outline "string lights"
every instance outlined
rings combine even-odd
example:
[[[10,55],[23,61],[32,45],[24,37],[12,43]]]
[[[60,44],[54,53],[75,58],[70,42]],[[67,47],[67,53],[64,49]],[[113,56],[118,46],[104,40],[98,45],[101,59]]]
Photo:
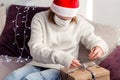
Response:
[[[27,30],[30,29],[28,30],[32,29],[28,26],[27,25],[28,17],[30,6],[26,6],[24,9],[23,13],[20,12],[21,7],[16,7],[17,11],[15,18],[16,19],[11,22],[13,23],[15,27],[13,28],[14,34],[14,41],[12,45],[17,47],[18,51],[19,51],[20,55],[19,57],[15,59],[15,57],[13,60],[13,58],[6,55],[1,55],[0,58],[0,62],[14,62],[18,63],[29,62],[31,60],[29,55],[27,58],[22,58],[23,54],[23,52],[24,50],[28,52],[29,52],[29,51],[25,44],[27,39],[29,36],[27,34]],[[20,27],[18,24],[18,17],[23,14],[26,13],[22,18],[23,18],[21,22],[21,23],[25,23],[24,24],[23,28],[24,26],[23,38],[23,42],[21,43],[23,46],[21,48],[17,40],[17,37],[21,34],[17,32],[19,27]],[[34,6],[32,7],[31,7],[33,11],[35,10],[35,6]]]

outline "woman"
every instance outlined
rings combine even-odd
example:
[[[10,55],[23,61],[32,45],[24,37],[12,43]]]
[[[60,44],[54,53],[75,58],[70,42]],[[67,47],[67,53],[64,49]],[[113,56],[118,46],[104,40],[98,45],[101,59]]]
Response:
[[[51,80],[59,80],[59,69],[66,67],[71,68],[81,66],[81,64],[79,60],[78,59],[78,55],[79,43],[81,42],[87,49],[91,50],[89,56],[90,59],[92,60],[103,57],[103,56],[107,54],[108,50],[107,44],[106,44],[104,40],[94,34],[94,27],[82,17],[81,16],[77,14],[79,7],[79,0],[54,0],[50,8],[50,10],[39,13],[37,13],[34,17],[32,21],[31,28],[31,36],[30,40],[28,44],[30,49],[31,55],[33,58],[33,60],[25,66],[11,73],[5,80]]]

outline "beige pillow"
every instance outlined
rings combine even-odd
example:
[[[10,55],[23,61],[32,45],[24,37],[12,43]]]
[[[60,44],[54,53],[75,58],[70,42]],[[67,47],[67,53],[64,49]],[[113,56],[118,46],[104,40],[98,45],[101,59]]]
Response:
[[[107,55],[101,59],[97,61],[99,62],[96,63],[99,63],[103,60],[110,54],[111,54],[112,50],[113,52],[114,50],[118,45],[119,44],[120,32],[120,28],[115,26],[104,25],[100,24],[94,24],[95,28],[95,33],[99,36],[100,36],[107,42],[109,49],[108,55]]]
[[[6,18],[6,6],[5,8],[4,4],[0,3],[0,36],[2,32],[5,24]]]
[[[95,28],[95,31],[96,35],[101,36],[101,38],[105,40],[107,42],[109,49],[108,55],[107,55],[101,59],[96,61],[97,65],[98,64],[112,52],[118,45],[119,44],[120,44],[119,42],[120,38],[120,28],[119,27],[104,25],[91,22],[91,25],[92,23]],[[85,49],[83,45],[80,45],[80,49],[79,54],[80,52],[79,56],[79,60],[82,62],[86,62],[90,61],[88,58],[89,51]]]
[[[107,43],[109,47],[109,53],[110,53],[118,46],[120,35],[120,28],[118,27],[106,25],[98,24],[94,24],[95,28],[95,33],[103,38]]]

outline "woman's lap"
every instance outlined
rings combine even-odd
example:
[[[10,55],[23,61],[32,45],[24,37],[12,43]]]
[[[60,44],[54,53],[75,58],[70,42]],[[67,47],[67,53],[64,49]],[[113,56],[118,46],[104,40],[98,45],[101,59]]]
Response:
[[[53,69],[47,69],[39,67],[31,66],[25,66],[23,67],[18,69],[14,71],[5,78],[5,80],[59,80],[57,79],[59,76],[59,70]]]
[[[23,80],[59,80],[59,71],[54,69],[48,69],[43,71],[31,73],[24,78]]]

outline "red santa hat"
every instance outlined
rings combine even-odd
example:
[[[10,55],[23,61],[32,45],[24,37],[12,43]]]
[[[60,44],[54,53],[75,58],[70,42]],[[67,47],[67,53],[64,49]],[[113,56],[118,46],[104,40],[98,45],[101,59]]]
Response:
[[[65,17],[73,17],[77,14],[79,6],[79,0],[54,0],[50,8],[51,8],[52,11],[57,14]]]

